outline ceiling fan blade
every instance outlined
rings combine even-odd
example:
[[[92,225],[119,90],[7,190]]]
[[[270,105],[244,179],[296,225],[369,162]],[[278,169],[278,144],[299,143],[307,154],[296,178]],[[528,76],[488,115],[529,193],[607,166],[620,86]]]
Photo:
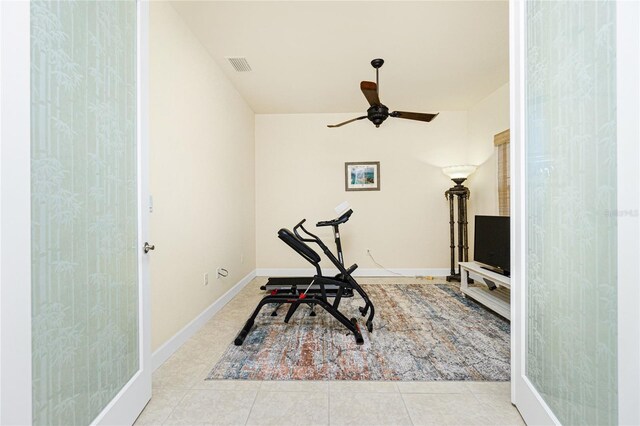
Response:
[[[360,86],[363,93],[370,105],[372,106],[381,104],[380,100],[379,100],[377,84],[373,82],[366,81],[362,81]]]
[[[395,111],[389,114],[392,117],[408,119],[420,121],[429,122],[433,120],[439,113],[434,114],[424,113],[409,112],[399,111]]]
[[[348,124],[352,122],[366,118],[368,117],[366,116],[362,116],[334,125],[327,125],[327,127],[331,128],[343,126],[343,125]]]

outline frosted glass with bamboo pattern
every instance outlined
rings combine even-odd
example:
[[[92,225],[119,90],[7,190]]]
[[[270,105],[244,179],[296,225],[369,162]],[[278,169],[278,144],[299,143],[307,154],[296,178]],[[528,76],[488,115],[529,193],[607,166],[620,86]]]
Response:
[[[526,375],[563,425],[617,425],[617,272],[616,65],[616,3],[612,1],[561,1],[531,0],[526,3],[526,218],[526,277],[527,281],[526,332]]]
[[[35,424],[58,425],[85,425],[91,422],[139,369],[138,320],[136,105],[136,1],[54,1],[32,0],[31,5],[31,78],[32,244],[33,418]]]

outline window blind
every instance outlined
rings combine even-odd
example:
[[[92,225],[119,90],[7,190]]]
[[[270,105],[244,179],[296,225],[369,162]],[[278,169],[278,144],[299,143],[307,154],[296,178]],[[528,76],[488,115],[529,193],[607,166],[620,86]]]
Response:
[[[499,215],[503,215],[508,216],[510,213],[510,186],[509,163],[509,153],[510,131],[508,129],[500,133],[499,133],[494,136],[494,145],[497,149],[498,189],[498,209]]]

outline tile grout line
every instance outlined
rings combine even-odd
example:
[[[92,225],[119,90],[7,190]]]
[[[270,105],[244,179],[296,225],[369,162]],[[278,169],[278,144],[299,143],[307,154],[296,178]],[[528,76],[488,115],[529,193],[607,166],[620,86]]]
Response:
[[[251,415],[253,408],[254,408],[257,397],[262,387],[262,385],[263,381],[260,381],[260,383],[257,389],[256,389],[254,398],[251,405],[250,409],[248,413],[247,418],[244,424],[247,425]]]
[[[406,402],[404,399],[404,395],[400,392],[399,393],[404,407],[408,417],[411,424],[412,425],[414,425],[414,423],[409,411],[407,407]]]
[[[188,389],[187,389],[182,397],[176,403],[171,410],[171,411],[167,417],[162,421],[162,425],[165,425],[177,408],[183,401],[186,397],[189,391]]]
[[[327,420],[327,424],[330,426],[331,424],[331,383],[333,382],[329,381],[328,380],[327,393],[328,402],[327,415],[328,415]]]

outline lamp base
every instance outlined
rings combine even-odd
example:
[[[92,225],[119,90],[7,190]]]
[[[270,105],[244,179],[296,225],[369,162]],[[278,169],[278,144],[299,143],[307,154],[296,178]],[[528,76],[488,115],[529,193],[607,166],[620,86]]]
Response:
[[[453,282],[451,281],[457,282],[461,282],[461,279],[460,274],[453,274],[455,275],[450,275],[446,277],[446,281],[449,282]],[[467,282],[470,284],[474,284],[474,280],[473,279],[469,277]]]
[[[463,182],[467,179],[465,178],[453,178],[452,180],[456,185],[456,187],[462,187]]]

